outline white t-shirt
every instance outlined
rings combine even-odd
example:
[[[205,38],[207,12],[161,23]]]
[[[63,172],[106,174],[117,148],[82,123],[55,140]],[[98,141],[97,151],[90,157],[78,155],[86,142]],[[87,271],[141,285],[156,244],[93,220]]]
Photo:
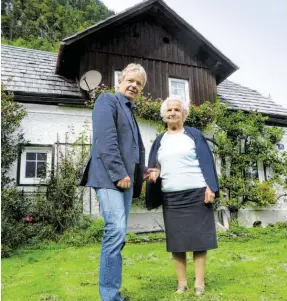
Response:
[[[158,161],[161,166],[161,171],[160,176],[162,179],[162,192],[168,192],[179,191],[197,188],[201,188],[207,186],[198,161],[195,149],[195,144],[193,139],[183,133],[171,134],[165,133],[161,140],[161,145],[158,152]]]

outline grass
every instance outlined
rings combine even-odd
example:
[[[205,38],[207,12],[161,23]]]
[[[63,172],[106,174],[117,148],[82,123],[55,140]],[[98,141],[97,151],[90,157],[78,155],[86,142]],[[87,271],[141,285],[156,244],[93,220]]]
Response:
[[[131,234],[130,238],[142,243],[128,243],[123,252],[123,258],[124,264],[122,293],[133,301],[171,301],[175,300],[224,301],[272,301],[287,301],[287,229],[253,229],[248,233],[241,236],[232,236],[225,234],[219,235],[219,248],[208,253],[208,259],[206,277],[206,292],[203,296],[195,297],[191,290],[183,295],[175,295],[176,280],[170,253],[165,252],[165,244],[161,242],[146,243],[146,238],[138,239]],[[87,301],[100,300],[98,293],[98,274],[100,246],[86,246],[78,248],[50,244],[34,250],[23,250],[13,257],[2,260],[2,301]],[[193,286],[193,267],[191,253],[188,258],[188,264],[189,286]],[[157,236],[153,234],[152,239]]]

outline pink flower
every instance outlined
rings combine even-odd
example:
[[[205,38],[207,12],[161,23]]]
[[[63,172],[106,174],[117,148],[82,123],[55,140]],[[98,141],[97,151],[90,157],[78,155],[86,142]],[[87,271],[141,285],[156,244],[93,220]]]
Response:
[[[24,221],[30,223],[34,222],[33,221],[33,217],[31,216],[25,216],[27,217],[23,218]]]

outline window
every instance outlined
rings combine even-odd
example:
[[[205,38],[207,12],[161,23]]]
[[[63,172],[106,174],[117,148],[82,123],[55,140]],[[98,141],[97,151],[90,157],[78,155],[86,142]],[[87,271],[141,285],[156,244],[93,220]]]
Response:
[[[25,178],[46,178],[46,167],[47,157],[47,153],[33,152],[27,152],[26,155]]]
[[[253,163],[250,163],[249,167],[245,170],[245,177],[252,180],[257,179],[259,178],[258,167],[257,162]]]
[[[245,177],[251,180],[259,180],[259,182],[262,182],[268,179],[269,177],[269,176],[266,170],[262,161],[256,161],[258,162],[253,162],[249,164],[249,166],[245,171]]]
[[[48,146],[49,147],[40,146],[34,147],[26,147],[25,148],[21,155],[20,162],[20,166],[19,185],[25,185],[29,184],[32,185],[39,184],[43,181],[47,179],[51,170],[51,166],[52,148]]]
[[[190,101],[189,94],[189,85],[187,80],[178,79],[174,78],[169,78],[169,96],[174,95],[180,96],[184,101],[188,102]]]
[[[114,71],[114,86],[116,91],[117,89],[118,83],[120,75],[121,75],[121,71]]]

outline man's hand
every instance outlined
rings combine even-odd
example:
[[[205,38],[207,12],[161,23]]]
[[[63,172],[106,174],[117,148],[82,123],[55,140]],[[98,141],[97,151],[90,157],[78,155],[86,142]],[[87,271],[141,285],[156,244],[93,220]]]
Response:
[[[131,180],[129,176],[126,177],[122,179],[117,182],[117,187],[121,188],[122,189],[126,189],[130,188],[131,184]]]
[[[213,202],[215,198],[215,194],[211,191],[209,187],[207,187],[205,193],[205,198],[204,203],[211,203]]]
[[[160,169],[156,168],[150,168],[145,172],[144,176],[144,180],[146,180],[151,181],[155,183],[160,174]]]

